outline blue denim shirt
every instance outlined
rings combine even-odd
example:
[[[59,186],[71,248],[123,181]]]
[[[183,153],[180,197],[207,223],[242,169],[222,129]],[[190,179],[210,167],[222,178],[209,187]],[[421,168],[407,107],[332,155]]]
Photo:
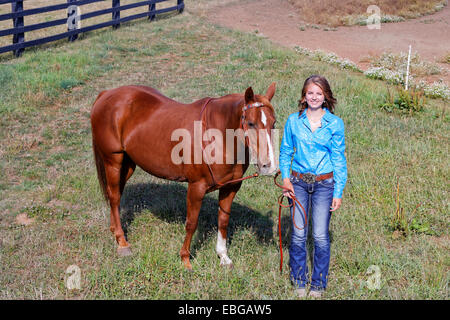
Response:
[[[333,172],[335,181],[333,198],[342,198],[343,192],[347,179],[347,162],[344,154],[345,148],[344,123],[341,119],[333,114],[325,107],[325,113],[322,118],[322,126],[312,132],[309,121],[306,115],[306,109],[300,116],[298,112],[290,115],[286,123],[280,149],[279,164],[282,178],[288,178],[290,173],[291,162],[292,160],[292,170],[302,173],[312,173],[318,175]]]

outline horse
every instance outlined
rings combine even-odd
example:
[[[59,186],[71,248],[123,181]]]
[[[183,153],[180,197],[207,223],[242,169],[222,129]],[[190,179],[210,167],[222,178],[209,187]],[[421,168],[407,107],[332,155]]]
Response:
[[[99,92],[91,110],[92,145],[99,183],[105,199],[110,204],[110,230],[116,238],[118,256],[126,256],[132,254],[130,245],[127,241],[120,220],[120,200],[126,183],[138,166],[151,175],[164,179],[188,183],[186,204],[185,240],[179,253],[185,268],[192,271],[190,259],[190,246],[192,237],[197,228],[199,213],[205,194],[219,189],[218,232],[216,249],[221,265],[232,267],[232,261],[227,254],[226,240],[232,202],[242,183],[243,177],[253,158],[259,175],[271,175],[276,171],[277,165],[273,152],[272,133],[276,119],[274,108],[271,103],[277,85],[272,82],[264,95],[254,94],[252,87],[247,88],[244,93],[235,93],[216,98],[203,98],[190,104],[184,104],[170,99],[152,87],[129,85]],[[256,131],[260,134],[250,134]],[[223,151],[225,145],[227,150]]]

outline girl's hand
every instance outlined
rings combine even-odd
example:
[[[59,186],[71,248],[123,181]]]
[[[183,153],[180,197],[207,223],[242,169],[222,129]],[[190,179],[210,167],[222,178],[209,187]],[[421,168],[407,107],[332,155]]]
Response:
[[[289,198],[293,198],[291,197],[295,195],[295,194],[293,186],[289,178],[284,178],[283,181],[283,187],[287,189],[283,189],[283,195]]]
[[[333,198],[331,209],[330,211],[332,212],[337,210],[341,207],[342,201],[342,199],[340,198]]]

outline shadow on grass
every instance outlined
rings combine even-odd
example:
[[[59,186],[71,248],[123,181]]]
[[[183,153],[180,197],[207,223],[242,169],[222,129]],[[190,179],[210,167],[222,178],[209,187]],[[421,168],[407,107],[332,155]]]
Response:
[[[126,235],[128,227],[132,223],[136,216],[140,215],[144,210],[148,210],[157,217],[169,223],[177,223],[184,224],[186,217],[186,204],[187,184],[177,183],[166,184],[148,183],[140,183],[126,185],[121,201],[121,222]],[[232,243],[234,233],[240,229],[249,229],[256,234],[258,240],[262,243],[267,243],[274,240],[273,229],[272,210],[265,213],[259,212],[246,206],[241,205],[234,201],[231,210],[231,215],[228,230],[228,239]],[[195,256],[195,253],[210,236],[217,237],[218,195],[217,191],[206,195],[203,201],[199,216],[198,226],[193,238],[191,246],[191,255]],[[246,192],[242,188],[238,193]],[[181,249],[182,243],[179,244]]]

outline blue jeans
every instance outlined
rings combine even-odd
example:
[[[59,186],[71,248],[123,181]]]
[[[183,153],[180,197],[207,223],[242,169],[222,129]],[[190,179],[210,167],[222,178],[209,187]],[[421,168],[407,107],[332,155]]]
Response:
[[[314,245],[313,263],[313,272],[311,278],[311,289],[316,291],[325,290],[327,285],[330,256],[329,224],[331,215],[330,208],[332,204],[334,186],[334,182],[333,178],[315,182],[312,184],[308,184],[302,180],[291,175],[291,181],[293,185],[296,197],[306,211],[308,220],[310,213],[312,214],[311,220]],[[306,246],[308,231],[308,224],[305,229],[305,221],[304,213],[298,204],[295,204],[295,224],[292,222],[292,233],[289,251],[290,257],[289,265],[291,270],[290,275],[291,279],[296,287],[303,288],[309,283],[309,275],[307,263],[307,250]],[[292,218],[292,207],[291,208],[291,220]]]

